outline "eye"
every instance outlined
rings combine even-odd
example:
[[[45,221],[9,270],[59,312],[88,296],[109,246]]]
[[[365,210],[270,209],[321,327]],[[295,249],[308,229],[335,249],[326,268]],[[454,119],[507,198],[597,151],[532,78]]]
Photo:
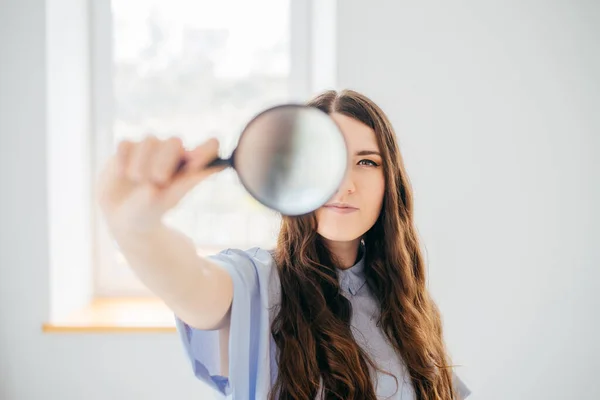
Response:
[[[363,159],[358,162],[358,165],[363,165],[375,167],[377,167],[380,165],[375,162],[371,160],[367,159]]]

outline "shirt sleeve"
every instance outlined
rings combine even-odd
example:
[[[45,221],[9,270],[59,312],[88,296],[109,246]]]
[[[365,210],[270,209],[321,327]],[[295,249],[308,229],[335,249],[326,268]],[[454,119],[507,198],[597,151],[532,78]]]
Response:
[[[240,366],[252,366],[258,333],[256,322],[260,317],[260,297],[259,282],[256,265],[252,257],[256,251],[251,249],[247,251],[228,249],[207,258],[223,267],[231,276],[233,283],[233,295],[229,341],[229,377],[220,376],[219,330],[201,330],[191,327],[175,315],[176,326],[195,375],[200,380],[224,396],[231,395],[234,387],[245,391],[251,389],[251,384],[256,378],[256,370],[252,368],[239,371]]]
[[[458,376],[456,373],[453,373],[453,378],[454,382],[453,382],[457,392],[459,400],[463,400],[467,398],[471,393],[470,389],[467,386]]]

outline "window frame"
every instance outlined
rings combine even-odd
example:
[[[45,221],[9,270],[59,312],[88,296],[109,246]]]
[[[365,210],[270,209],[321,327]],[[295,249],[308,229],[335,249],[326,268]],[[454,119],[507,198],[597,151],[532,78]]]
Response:
[[[302,102],[315,92],[327,88],[335,88],[335,22],[336,0],[290,0],[290,44],[291,48],[290,73],[290,87],[291,101]],[[103,165],[113,151],[112,145],[114,112],[112,37],[113,27],[110,1],[90,2],[90,51],[91,67],[92,171],[94,176],[98,176]],[[92,232],[93,248],[93,287],[94,295],[103,297],[136,296],[152,296],[151,292],[140,283],[130,270],[124,271],[117,267],[114,255],[115,247],[97,207],[93,214]]]

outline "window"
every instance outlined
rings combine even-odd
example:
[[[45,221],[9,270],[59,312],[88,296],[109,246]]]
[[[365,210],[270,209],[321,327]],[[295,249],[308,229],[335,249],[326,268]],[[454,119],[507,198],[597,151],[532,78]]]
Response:
[[[162,138],[174,135],[182,137],[186,146],[191,147],[213,136],[220,139],[222,156],[230,154],[244,125],[256,114],[269,106],[305,98],[309,90],[302,76],[307,69],[308,57],[301,57],[307,46],[302,40],[296,40],[293,32],[305,32],[308,12],[292,12],[296,0],[229,0],[225,1],[191,0],[112,0],[111,6],[93,2],[93,55],[92,59],[96,157],[96,171],[123,138],[138,140],[150,133]],[[193,239],[201,254],[214,253],[227,247],[246,248],[255,246],[270,247],[274,245],[279,225],[279,215],[257,203],[243,188],[233,170],[227,170],[208,179],[188,194],[179,206],[166,216],[166,222],[181,230]],[[97,232],[95,291],[100,296],[140,295],[149,293],[133,274],[100,223]]]

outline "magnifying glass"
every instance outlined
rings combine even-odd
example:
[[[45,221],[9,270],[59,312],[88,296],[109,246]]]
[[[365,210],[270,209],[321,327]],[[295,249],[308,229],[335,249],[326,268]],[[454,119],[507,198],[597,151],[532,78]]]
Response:
[[[341,184],[347,169],[348,158],[346,142],[338,126],[329,115],[318,108],[295,104],[286,104],[270,108],[257,115],[246,125],[230,158],[226,159],[217,158],[206,167],[224,165],[234,168],[246,190],[260,203],[285,215],[301,215],[314,211],[326,203],[336,192]],[[186,164],[182,161],[180,169]]]

